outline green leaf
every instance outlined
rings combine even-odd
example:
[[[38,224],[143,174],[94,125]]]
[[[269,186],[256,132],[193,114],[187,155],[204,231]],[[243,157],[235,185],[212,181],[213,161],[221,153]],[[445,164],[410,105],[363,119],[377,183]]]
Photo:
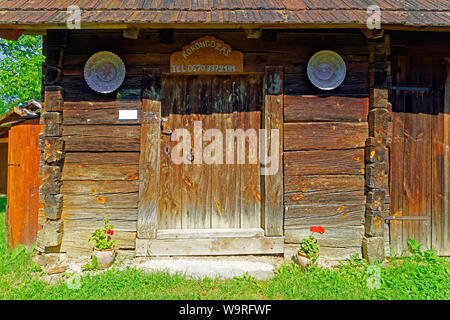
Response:
[[[0,39],[0,115],[13,107],[20,105],[32,99],[41,100],[42,64],[46,58],[42,55],[42,36],[37,36],[23,35],[17,41],[12,41]]]

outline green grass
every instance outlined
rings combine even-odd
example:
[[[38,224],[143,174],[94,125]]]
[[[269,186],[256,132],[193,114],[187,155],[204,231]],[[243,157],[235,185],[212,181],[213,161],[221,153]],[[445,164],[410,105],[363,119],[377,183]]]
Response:
[[[187,280],[180,276],[173,276],[163,273],[145,275],[138,270],[130,269],[121,271],[112,269],[96,276],[87,275],[82,277],[80,290],[70,290],[64,281],[51,285],[39,278],[39,267],[31,262],[29,254],[23,247],[10,252],[5,248],[4,233],[4,210],[0,209],[0,299],[207,299],[388,299],[450,299],[450,262],[431,255],[418,254],[409,258],[393,260],[387,266],[379,269],[381,277],[381,288],[371,290],[366,286],[371,268],[363,261],[356,259],[349,261],[336,270],[317,268],[304,273],[295,265],[282,266],[274,278],[267,281],[258,281],[247,276],[229,280],[212,280],[207,278],[200,280]],[[0,198],[0,205],[5,206],[5,200]]]

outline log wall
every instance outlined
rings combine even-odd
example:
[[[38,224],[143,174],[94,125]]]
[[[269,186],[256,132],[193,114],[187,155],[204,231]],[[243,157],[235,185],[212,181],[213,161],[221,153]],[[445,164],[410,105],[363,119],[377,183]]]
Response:
[[[62,137],[65,143],[65,158],[62,173],[62,185],[63,205],[61,218],[64,222],[64,232],[60,252],[89,252],[88,235],[108,214],[116,229],[119,249],[133,249],[135,245],[138,198],[140,135],[140,121],[118,121],[118,109],[140,109],[143,68],[160,68],[161,72],[168,72],[170,54],[203,35],[211,35],[231,45],[232,49],[244,52],[244,72],[265,72],[265,66],[283,66],[284,78],[284,217],[284,233],[287,246],[291,251],[297,248],[302,238],[309,236],[309,226],[322,224],[327,232],[318,239],[326,255],[342,258],[360,251],[364,228],[365,195],[364,190],[364,145],[369,134],[367,121],[369,106],[369,51],[366,38],[358,31],[346,32],[278,31],[276,39],[247,39],[244,31],[197,30],[175,31],[172,42],[161,39],[158,31],[141,31],[137,40],[123,38],[121,31],[78,30],[69,32],[60,75],[58,70],[47,70],[47,74],[52,72],[64,90]],[[83,67],[90,55],[103,50],[115,52],[123,59],[127,69],[125,81],[119,91],[109,94],[99,94],[90,89],[83,78]],[[309,83],[306,72],[307,60],[316,52],[323,49],[336,50],[347,63],[347,77],[340,87],[329,92],[321,91]],[[55,31],[48,31],[47,48],[58,38]]]

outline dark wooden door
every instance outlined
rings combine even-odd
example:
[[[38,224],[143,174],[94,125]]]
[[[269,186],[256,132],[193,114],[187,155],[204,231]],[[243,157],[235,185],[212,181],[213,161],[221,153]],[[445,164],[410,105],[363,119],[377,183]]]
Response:
[[[0,138],[0,194],[6,194],[7,190],[7,170],[8,150],[8,144],[7,139],[9,138]]]
[[[233,163],[227,163],[227,151],[231,150],[227,144],[226,129],[254,129],[257,135],[261,126],[262,94],[262,76],[252,75],[226,76],[178,76],[165,75],[163,79],[162,89],[163,93],[161,116],[163,123],[160,152],[160,178],[158,204],[158,229],[248,229],[261,228],[261,193],[259,156],[256,163],[250,164],[248,143],[245,145],[246,155],[244,164],[237,164],[238,141],[234,138],[232,143],[234,151]],[[223,154],[218,155],[222,163],[208,163],[204,156],[212,142],[221,142],[214,138],[203,137],[202,148],[195,147],[194,143],[207,133],[208,128],[220,131],[223,136]],[[176,164],[172,158],[172,153],[180,141],[171,141],[175,130],[181,128],[186,129],[192,139],[188,142],[190,152],[183,157],[188,157],[188,163]],[[202,130],[194,130],[194,125],[201,124]]]
[[[19,245],[31,246],[35,242],[38,230],[38,211],[40,206],[39,201],[39,187],[41,183],[39,176],[40,153],[38,144],[39,142],[39,137],[42,127],[39,123],[39,119],[31,119],[23,122],[11,128],[9,132],[8,169],[7,202],[7,218],[6,218],[8,242],[10,246],[15,247]]]
[[[445,151],[444,130],[444,93],[446,69],[442,59],[417,56],[396,56],[393,60],[393,89],[391,97],[393,113],[393,138],[390,153],[390,186],[391,206],[390,237],[392,247],[396,255],[407,249],[407,241],[410,237],[421,243],[424,249],[434,248],[440,255],[448,255],[448,211],[444,208],[448,199],[446,191],[448,180],[445,176],[445,166],[448,156]]]

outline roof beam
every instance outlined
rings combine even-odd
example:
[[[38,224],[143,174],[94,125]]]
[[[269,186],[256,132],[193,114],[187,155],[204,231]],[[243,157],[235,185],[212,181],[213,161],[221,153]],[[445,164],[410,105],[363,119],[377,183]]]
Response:
[[[2,38],[6,40],[16,40],[24,33],[25,29],[0,29],[0,38]]]

